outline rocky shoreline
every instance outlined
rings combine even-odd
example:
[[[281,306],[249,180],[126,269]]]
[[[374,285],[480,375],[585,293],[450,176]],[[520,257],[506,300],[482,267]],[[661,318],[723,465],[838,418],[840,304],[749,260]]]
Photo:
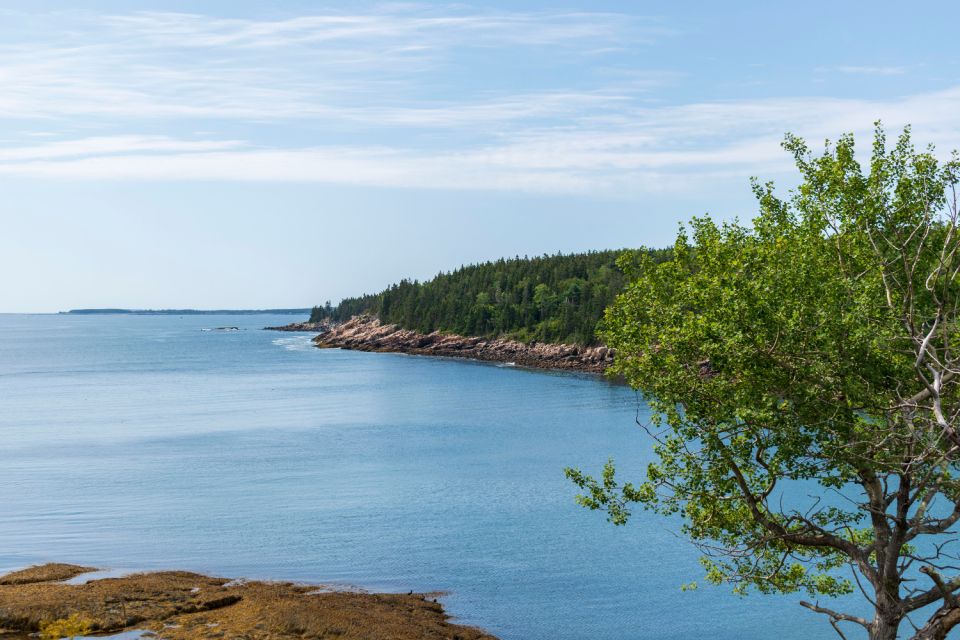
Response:
[[[401,328],[392,324],[382,324],[377,318],[369,316],[355,316],[348,321],[337,324],[329,322],[309,323],[296,323],[280,327],[266,327],[273,330],[319,332],[313,341],[319,348],[339,348],[362,351],[393,352],[421,355],[464,358],[502,363],[525,367],[597,373],[602,373],[613,362],[614,352],[605,346],[589,347],[563,344],[527,343],[509,339],[470,337],[435,332],[427,334]]]
[[[91,574],[89,581],[77,583],[65,581],[96,570],[92,568],[65,564],[52,564],[29,568],[0,576],[0,639],[25,640],[39,635],[41,640],[139,630],[141,638],[164,640],[300,640],[307,638],[337,638],[341,640],[497,640],[482,630],[451,623],[434,594],[375,594],[354,590],[346,591],[296,583],[231,580],[180,571],[167,571],[106,578]]]

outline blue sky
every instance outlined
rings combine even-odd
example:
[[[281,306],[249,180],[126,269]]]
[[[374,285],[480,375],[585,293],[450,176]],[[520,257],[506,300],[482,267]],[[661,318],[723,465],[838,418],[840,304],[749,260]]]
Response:
[[[960,146],[960,53],[954,44],[960,11],[955,3],[811,2],[348,3],[288,2],[34,2],[0,5],[0,298],[0,311],[51,311],[80,306],[165,307],[255,307],[306,306],[382,287],[402,277],[424,278],[463,264],[497,257],[671,243],[679,221],[701,214],[749,219],[754,211],[748,179],[752,174],[790,186],[790,161],[778,145],[787,130],[817,142],[852,130],[866,143],[873,121],[881,117],[890,130],[912,123],[918,142],[934,142],[943,153]]]

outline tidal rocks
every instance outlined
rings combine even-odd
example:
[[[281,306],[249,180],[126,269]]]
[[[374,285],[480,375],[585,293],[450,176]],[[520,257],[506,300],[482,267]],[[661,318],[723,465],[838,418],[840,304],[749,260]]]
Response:
[[[0,576],[0,586],[11,585],[20,585],[43,582],[65,581],[82,574],[96,571],[95,568],[69,564],[57,563],[49,563],[44,565],[30,567]]]
[[[63,577],[90,568],[71,565],[47,565],[0,576],[0,629],[8,640],[27,640],[49,623],[73,617],[97,634],[129,631],[133,627],[144,632],[139,638],[155,636],[168,640],[214,640],[218,638],[257,640],[301,640],[305,638],[420,640],[428,639],[497,640],[482,630],[452,623],[440,605],[427,599],[428,594],[379,594],[281,582],[235,581],[180,571],[166,571],[92,580],[83,584],[69,584],[58,581]]]

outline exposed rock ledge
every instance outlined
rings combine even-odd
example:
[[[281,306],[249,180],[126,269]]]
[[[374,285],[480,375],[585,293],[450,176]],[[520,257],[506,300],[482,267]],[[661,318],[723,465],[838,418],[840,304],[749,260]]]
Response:
[[[613,362],[613,351],[606,347],[583,347],[576,345],[537,343],[525,343],[503,338],[491,339],[436,333],[424,334],[383,323],[371,316],[356,316],[343,323],[319,328],[319,322],[316,329],[302,328],[286,330],[321,331],[313,342],[319,347],[384,352],[397,352],[421,355],[457,357],[514,364],[518,366],[601,373]],[[295,326],[304,327],[310,323],[302,323]]]
[[[452,624],[437,600],[438,594],[378,594],[283,582],[235,581],[180,571],[167,571],[97,579],[96,573],[80,585],[60,581],[89,572],[91,568],[63,564],[34,567],[0,577],[0,636],[12,640],[29,640],[55,620],[70,628],[46,629],[45,637],[114,633],[136,629],[147,632],[139,637],[160,640],[296,640],[330,638],[341,640],[497,640],[480,629]]]

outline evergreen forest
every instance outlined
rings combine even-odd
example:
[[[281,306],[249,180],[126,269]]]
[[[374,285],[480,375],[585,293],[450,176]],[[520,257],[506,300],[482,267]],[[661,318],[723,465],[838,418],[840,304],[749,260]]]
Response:
[[[597,343],[595,331],[604,311],[624,288],[625,278],[617,260],[623,255],[625,260],[637,260],[642,252],[658,263],[670,257],[670,249],[643,249],[639,250],[611,250],[505,259],[467,266],[437,276],[426,282],[405,279],[378,293],[347,298],[334,306],[330,302],[312,309],[311,322],[327,319],[342,321],[359,314],[377,315],[381,321],[426,333],[438,330],[463,335],[489,337],[508,337],[524,341],[558,342],[592,345]]]

